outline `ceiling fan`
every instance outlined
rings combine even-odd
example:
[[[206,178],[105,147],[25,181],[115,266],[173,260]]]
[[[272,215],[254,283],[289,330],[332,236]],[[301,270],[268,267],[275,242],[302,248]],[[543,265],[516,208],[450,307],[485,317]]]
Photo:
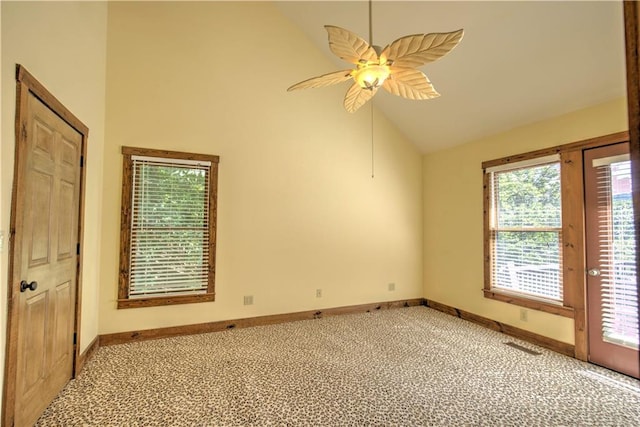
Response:
[[[354,69],[338,71],[305,80],[289,87],[288,92],[299,89],[323,87],[341,83],[353,79],[353,83],[345,95],[344,106],[348,112],[353,113],[374,96],[380,87],[395,95],[414,100],[430,99],[440,96],[424,73],[416,68],[441,58],[451,51],[461,41],[464,32],[462,29],[447,33],[435,33],[410,35],[397,39],[383,49],[372,44],[372,30],[371,0],[369,0],[369,43],[350,31],[336,26],[326,25],[330,50],[340,58],[355,65]]]

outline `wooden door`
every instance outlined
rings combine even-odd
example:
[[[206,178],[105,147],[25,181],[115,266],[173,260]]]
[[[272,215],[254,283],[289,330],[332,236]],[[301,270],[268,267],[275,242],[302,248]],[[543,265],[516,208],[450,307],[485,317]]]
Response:
[[[3,419],[4,425],[27,426],[32,425],[48,405],[73,376],[76,355],[75,333],[79,320],[77,303],[80,258],[82,165],[87,129],[22,68],[18,66],[18,105],[16,123],[16,156],[12,205],[10,255],[10,277],[7,354]],[[71,126],[75,121],[82,126]]]
[[[640,183],[640,51],[640,4],[636,1],[624,1],[624,8],[626,60],[627,93],[629,128],[629,136],[632,172],[633,182]],[[636,227],[636,239],[640,243],[640,184],[634,186],[633,193],[635,223]],[[640,308],[640,279],[635,286],[639,295],[638,304]],[[636,250],[636,265],[640,265],[640,251]]]
[[[587,255],[587,291],[589,358],[592,362],[638,378],[640,374],[638,316],[638,303],[635,255],[636,247],[632,202],[631,175],[628,142],[584,151]]]

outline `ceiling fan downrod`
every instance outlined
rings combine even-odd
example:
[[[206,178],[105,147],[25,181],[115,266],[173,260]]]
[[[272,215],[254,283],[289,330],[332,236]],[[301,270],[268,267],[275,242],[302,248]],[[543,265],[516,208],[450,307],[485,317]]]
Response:
[[[379,57],[382,50],[382,46],[378,46],[373,43],[373,28],[372,7],[372,0],[369,0],[369,44],[374,50]]]

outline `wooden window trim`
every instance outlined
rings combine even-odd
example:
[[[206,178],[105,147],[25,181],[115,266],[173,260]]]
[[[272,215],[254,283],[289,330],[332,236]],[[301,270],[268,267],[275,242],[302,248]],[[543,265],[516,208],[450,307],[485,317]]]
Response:
[[[629,133],[625,131],[553,147],[482,162],[483,174],[484,281],[483,293],[486,298],[575,319],[576,357],[586,360],[586,317],[586,294],[584,234],[584,215],[583,196],[584,192],[582,152],[587,149],[628,141]],[[506,292],[491,288],[491,255],[493,251],[490,224],[491,195],[490,190],[490,175],[485,172],[487,168],[546,156],[560,153],[561,161],[562,232],[563,302],[559,304],[534,297]]]
[[[217,214],[217,189],[219,156],[163,150],[141,148],[122,146],[123,166],[121,212],[118,297],[117,304],[118,309],[197,303],[215,301],[216,232]],[[129,286],[129,262],[132,210],[132,187],[133,167],[132,155],[173,159],[211,161],[211,166],[209,174],[209,237],[209,267],[207,292],[203,294],[197,294],[168,296],[164,295],[135,298],[128,298]]]
[[[482,162],[482,168],[485,169],[495,166],[518,162],[554,154],[560,154],[575,151],[581,151],[587,149],[628,141],[629,139],[629,131],[624,131],[608,135],[579,141],[538,150],[528,152],[509,156],[493,160]]]
[[[485,288],[483,291],[486,298],[492,299],[520,306],[535,310],[542,311],[566,317],[573,318],[574,312],[573,308],[559,304],[550,302],[534,297],[524,297],[523,294],[510,293],[505,291]]]

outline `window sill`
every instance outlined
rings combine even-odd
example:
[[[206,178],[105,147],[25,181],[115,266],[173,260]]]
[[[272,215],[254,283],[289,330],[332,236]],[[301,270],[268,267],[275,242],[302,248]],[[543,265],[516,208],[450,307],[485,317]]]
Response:
[[[500,291],[483,289],[485,298],[492,299],[520,306],[570,318],[574,318],[574,311],[572,307],[567,307],[562,305],[526,297],[518,294],[514,294]]]
[[[208,293],[206,294],[183,295],[177,296],[163,296],[139,298],[127,299],[119,299],[117,302],[117,309],[137,308],[157,306],[197,303],[215,301],[215,293]]]

